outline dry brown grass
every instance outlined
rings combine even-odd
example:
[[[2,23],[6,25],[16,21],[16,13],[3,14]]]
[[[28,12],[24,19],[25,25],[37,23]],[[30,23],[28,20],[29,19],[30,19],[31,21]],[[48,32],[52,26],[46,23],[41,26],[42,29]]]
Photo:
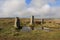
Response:
[[[17,32],[14,27],[14,19],[9,19],[11,18],[6,19],[8,18],[4,19],[2,19],[4,18],[0,19],[0,40],[60,40],[60,30],[57,28],[60,28],[60,25],[55,23],[51,23],[53,22],[49,23],[49,22],[42,25],[49,28],[54,31],[47,32],[43,30],[34,30],[30,32],[20,32],[22,31]],[[23,26],[25,22],[27,26],[28,23],[29,25],[30,20],[29,22],[30,19],[20,19],[22,23]],[[41,24],[37,24],[39,25],[35,24],[35,28],[36,27],[40,26],[41,28]],[[48,21],[50,20],[46,20],[44,21]],[[52,21],[53,21],[53,20],[52,19]],[[55,30],[56,29],[58,30]]]

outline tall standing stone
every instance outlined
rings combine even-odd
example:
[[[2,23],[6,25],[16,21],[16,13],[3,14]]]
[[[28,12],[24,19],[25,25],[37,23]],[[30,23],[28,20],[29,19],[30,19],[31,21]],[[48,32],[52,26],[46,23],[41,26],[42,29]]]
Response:
[[[15,27],[19,29],[21,28],[20,25],[20,20],[17,16],[15,19]]]
[[[31,19],[30,24],[34,24],[34,16],[31,16]]]
[[[31,16],[30,26],[33,31],[34,29],[34,16]]]

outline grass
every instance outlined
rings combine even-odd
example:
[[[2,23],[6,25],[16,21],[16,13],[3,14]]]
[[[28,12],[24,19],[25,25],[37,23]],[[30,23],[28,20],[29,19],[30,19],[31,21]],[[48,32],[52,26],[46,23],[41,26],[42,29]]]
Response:
[[[0,40],[60,40],[60,30],[54,30],[56,27],[57,29],[59,25],[60,28],[60,25],[55,24],[45,24],[45,27],[47,25],[47,27],[51,25],[51,26],[54,25],[54,27],[52,27],[53,29],[53,31],[47,32],[43,30],[34,30],[30,32],[24,32],[15,30],[14,23],[14,19],[0,19]],[[37,26],[42,26],[40,25],[34,25]]]

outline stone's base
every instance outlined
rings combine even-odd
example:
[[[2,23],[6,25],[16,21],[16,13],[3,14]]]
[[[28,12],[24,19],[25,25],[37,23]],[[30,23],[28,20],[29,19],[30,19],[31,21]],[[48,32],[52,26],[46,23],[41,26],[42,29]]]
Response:
[[[51,30],[50,28],[44,27],[43,26],[43,30],[42,27],[37,27],[39,28],[34,28],[34,30],[41,30],[48,32],[52,31]]]
[[[22,29],[22,27],[18,27],[18,29]]]

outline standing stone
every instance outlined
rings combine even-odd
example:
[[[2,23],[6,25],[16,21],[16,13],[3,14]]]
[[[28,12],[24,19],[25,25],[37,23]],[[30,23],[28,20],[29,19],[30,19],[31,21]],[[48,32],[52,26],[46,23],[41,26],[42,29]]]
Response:
[[[31,20],[30,23],[31,25],[34,24],[34,16],[31,16]]]
[[[41,22],[42,30],[44,29],[43,23],[44,25],[44,19],[41,19]]]
[[[19,29],[21,29],[20,24],[20,20],[17,16],[15,19],[15,27]]]
[[[44,19],[42,19],[41,22],[41,24],[44,24]]]
[[[31,16],[30,26],[33,31],[34,29],[34,16]]]

